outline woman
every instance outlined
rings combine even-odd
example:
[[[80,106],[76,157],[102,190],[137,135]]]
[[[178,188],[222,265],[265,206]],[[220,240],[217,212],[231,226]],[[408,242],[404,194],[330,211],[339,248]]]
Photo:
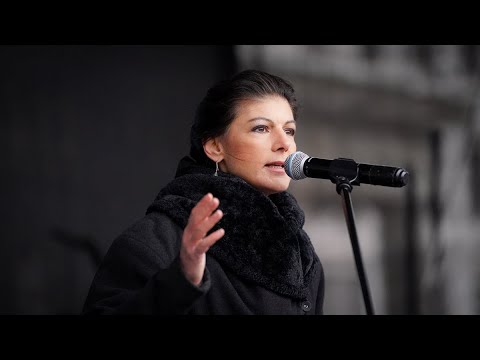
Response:
[[[322,266],[307,235],[303,229],[304,215],[293,196],[286,192],[290,181],[283,168],[284,160],[296,150],[295,138],[297,104],[293,87],[281,78],[261,71],[247,70],[211,88],[199,106],[192,126],[190,155],[181,160],[174,180],[161,190],[143,218],[129,228],[113,242],[95,276],[84,307],[84,314],[323,314],[324,278]]]

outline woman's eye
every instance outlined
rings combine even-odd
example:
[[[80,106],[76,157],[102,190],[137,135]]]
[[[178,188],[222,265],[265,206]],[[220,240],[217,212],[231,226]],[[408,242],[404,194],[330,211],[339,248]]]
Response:
[[[263,133],[267,131],[267,126],[266,126],[260,125],[262,126],[257,126],[253,128],[254,133],[255,132],[258,132]]]
[[[285,129],[285,132],[289,135],[294,136],[295,134],[295,129],[291,129],[292,128],[288,129]]]

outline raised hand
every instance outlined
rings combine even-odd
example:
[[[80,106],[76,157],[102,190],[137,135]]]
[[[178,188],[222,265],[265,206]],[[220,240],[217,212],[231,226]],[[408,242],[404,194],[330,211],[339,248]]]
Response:
[[[210,247],[224,235],[224,229],[219,229],[207,236],[208,231],[212,229],[217,222],[222,218],[223,214],[220,209],[216,210],[219,205],[219,199],[214,197],[210,192],[203,197],[191,211],[187,225],[184,230],[180,252],[180,261],[182,270],[189,281],[193,284],[199,286],[204,274],[206,261],[206,253]]]

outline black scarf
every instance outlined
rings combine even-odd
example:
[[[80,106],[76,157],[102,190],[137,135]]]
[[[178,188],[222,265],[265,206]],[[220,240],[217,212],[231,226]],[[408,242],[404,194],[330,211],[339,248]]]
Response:
[[[214,170],[198,165],[191,157],[184,157],[180,162],[175,179],[162,189],[151,206],[147,209],[147,214],[153,211],[165,213],[182,228],[186,226],[191,210],[208,191],[220,200],[219,208],[223,211],[224,216],[211,231],[221,228],[225,228],[225,235],[209,249],[209,254],[225,267],[244,279],[253,282],[278,293],[301,299],[306,297],[310,281],[313,277],[318,259],[308,236],[303,230],[304,215],[293,196],[286,192],[279,193],[267,196],[237,176],[220,172],[216,178],[213,174]]]

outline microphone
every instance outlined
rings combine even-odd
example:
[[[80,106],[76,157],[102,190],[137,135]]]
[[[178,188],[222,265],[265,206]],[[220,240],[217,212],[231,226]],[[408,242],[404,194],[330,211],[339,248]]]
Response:
[[[375,185],[394,187],[402,187],[408,184],[409,174],[404,168],[377,165],[363,164],[359,164],[351,159],[341,158],[329,160],[311,157],[300,151],[298,151],[288,156],[284,164],[285,171],[289,177],[296,181],[307,177],[314,178],[330,179],[334,184],[340,176],[348,179],[352,185],[360,185],[361,183]]]

